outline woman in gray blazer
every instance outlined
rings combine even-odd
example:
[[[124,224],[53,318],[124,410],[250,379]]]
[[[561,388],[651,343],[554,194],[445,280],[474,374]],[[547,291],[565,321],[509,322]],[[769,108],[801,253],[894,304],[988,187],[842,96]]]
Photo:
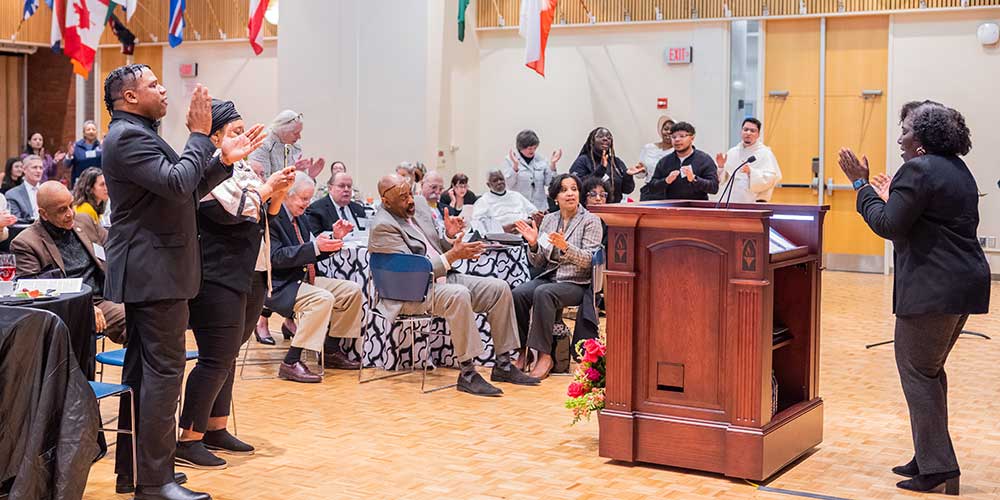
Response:
[[[582,182],[573,174],[560,174],[553,179],[549,188],[549,195],[559,207],[558,211],[545,215],[539,228],[522,220],[515,223],[517,228],[529,245],[529,258],[532,264],[544,269],[536,278],[515,288],[513,296],[522,349],[518,362],[523,366],[528,348],[537,351],[537,361],[531,373],[531,377],[546,378],[553,366],[552,351],[553,329],[557,313],[564,307],[578,305],[585,299],[584,295],[592,278],[592,262],[594,254],[600,249],[603,231],[600,219],[581,206]]]

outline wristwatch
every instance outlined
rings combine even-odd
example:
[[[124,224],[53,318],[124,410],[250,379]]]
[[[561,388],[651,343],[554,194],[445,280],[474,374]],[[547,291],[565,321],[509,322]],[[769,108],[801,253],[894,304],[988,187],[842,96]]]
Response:
[[[857,191],[869,183],[867,179],[861,178],[859,178],[854,181],[853,181],[852,185],[855,191]]]

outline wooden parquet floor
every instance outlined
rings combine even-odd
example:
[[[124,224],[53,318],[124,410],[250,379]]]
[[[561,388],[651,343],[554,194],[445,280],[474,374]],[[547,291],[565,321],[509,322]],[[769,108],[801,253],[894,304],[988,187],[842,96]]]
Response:
[[[305,385],[276,380],[236,381],[238,435],[258,448],[256,456],[228,457],[231,467],[222,471],[186,471],[191,488],[209,492],[217,499],[535,499],[747,498],[790,499],[795,497],[759,490],[744,481],[667,467],[624,465],[597,457],[597,420],[569,426],[570,414],[562,407],[568,377],[551,377],[538,388],[503,386],[506,396],[499,399],[476,398],[449,390],[423,396],[416,376],[358,385],[354,373],[330,371],[323,384]],[[892,337],[891,277],[828,272],[824,276],[820,391],[825,401],[824,441],[812,454],[773,478],[766,486],[843,498],[885,499],[922,497],[896,489],[891,467],[909,460],[912,452],[907,413],[894,365],[892,345],[866,350],[863,345]],[[962,469],[962,498],[991,499],[1000,497],[1000,321],[998,298],[990,315],[973,317],[966,328],[994,336],[994,341],[962,336],[947,365],[950,385],[950,426]],[[85,499],[129,498],[114,494],[113,460],[107,457],[92,468]],[[276,373],[273,367],[252,367],[247,374]],[[101,406],[107,419],[116,411],[116,402]],[[109,370],[108,379],[117,381],[119,373]],[[994,297],[1000,297],[1000,285],[994,285]],[[456,373],[445,369],[449,381]]]

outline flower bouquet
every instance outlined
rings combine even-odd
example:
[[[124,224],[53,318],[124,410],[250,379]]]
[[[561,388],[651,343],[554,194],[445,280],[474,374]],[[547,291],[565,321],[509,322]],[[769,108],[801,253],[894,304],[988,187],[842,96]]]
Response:
[[[574,373],[573,381],[569,386],[567,392],[569,398],[564,405],[573,412],[573,425],[585,417],[589,420],[591,413],[603,409],[605,405],[606,365],[606,346],[600,339],[587,339],[576,343],[575,350],[581,360]]]

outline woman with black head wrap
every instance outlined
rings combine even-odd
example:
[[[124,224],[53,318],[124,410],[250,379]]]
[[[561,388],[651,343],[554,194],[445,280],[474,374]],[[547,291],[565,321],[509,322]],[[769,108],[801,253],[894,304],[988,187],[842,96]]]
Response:
[[[269,242],[261,240],[267,233],[267,218],[278,213],[283,199],[294,178],[294,166],[272,174],[264,183],[244,159],[233,164],[233,176],[216,187],[200,201],[197,213],[200,233],[203,281],[198,295],[189,302],[190,321],[199,349],[199,358],[188,378],[184,403],[179,424],[182,430],[176,452],[176,464],[204,469],[224,469],[228,463],[208,450],[234,454],[251,454],[254,448],[231,435],[226,429],[232,396],[235,362],[239,349],[253,330],[268,289]],[[243,133],[244,123],[232,102],[213,99],[210,139],[218,147],[224,138]]]
[[[615,155],[612,133],[604,127],[598,127],[591,131],[577,158],[570,168],[570,173],[575,175],[584,182],[589,177],[595,177],[607,180],[611,189],[607,203],[617,203],[623,200],[624,194],[631,194],[635,188],[635,182],[633,176],[642,170],[636,167],[628,168],[624,162]]]

